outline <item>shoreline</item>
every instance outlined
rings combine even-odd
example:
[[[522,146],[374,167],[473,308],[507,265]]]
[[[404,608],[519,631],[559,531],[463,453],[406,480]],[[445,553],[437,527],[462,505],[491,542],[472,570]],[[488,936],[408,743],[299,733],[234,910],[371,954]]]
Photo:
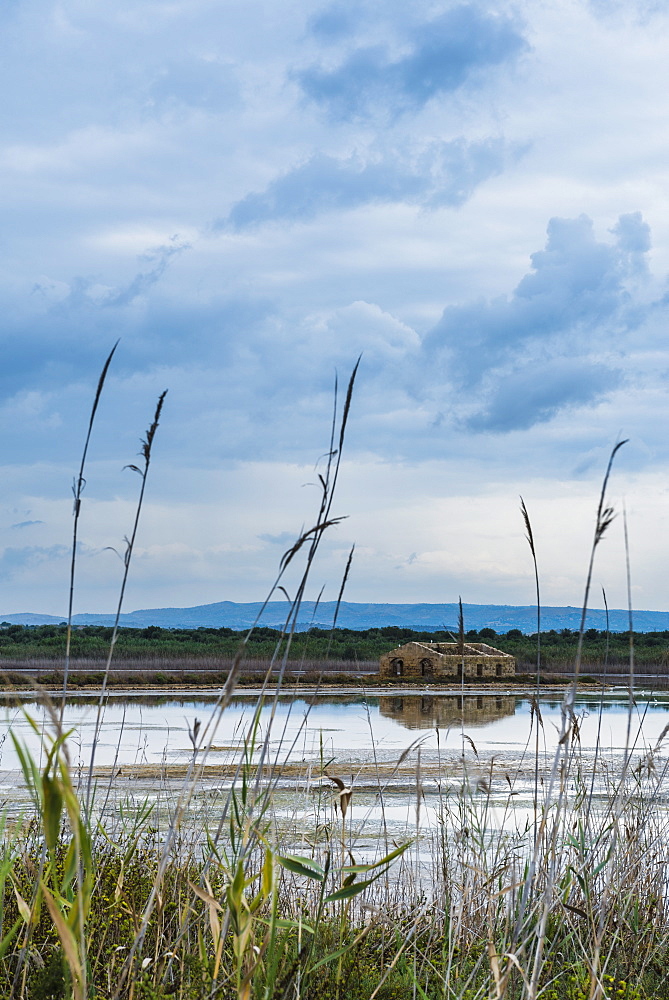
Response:
[[[333,696],[410,697],[443,696],[460,697],[509,696],[530,697],[536,695],[536,687],[527,685],[515,687],[506,685],[467,687],[453,686],[396,687],[340,685],[321,686],[293,685],[281,690],[280,697],[322,697]],[[143,685],[107,689],[106,698],[130,698],[147,694],[160,695],[167,698],[202,697],[215,699],[222,686],[200,687],[167,687]],[[55,700],[61,696],[61,689],[27,688],[19,690],[0,690],[0,699],[6,700],[44,695]],[[621,684],[594,685],[578,683],[577,688],[580,693],[593,694],[627,692],[628,686]],[[101,688],[90,687],[85,689],[69,689],[67,697],[99,698],[102,693]],[[263,692],[260,687],[242,686],[236,689],[232,697],[257,697]],[[565,683],[558,685],[541,685],[540,693],[546,695],[562,695],[569,684]],[[270,698],[274,689],[267,689],[266,694]],[[646,689],[637,687],[637,692]]]

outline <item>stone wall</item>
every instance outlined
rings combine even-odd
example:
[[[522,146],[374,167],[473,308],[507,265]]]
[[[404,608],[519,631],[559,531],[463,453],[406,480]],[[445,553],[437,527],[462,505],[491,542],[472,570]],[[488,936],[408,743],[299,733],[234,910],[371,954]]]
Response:
[[[463,667],[465,678],[492,679],[498,677],[515,676],[515,658],[483,643],[465,643],[463,651],[457,643],[430,643],[410,642],[383,655],[380,659],[380,673],[382,677],[433,678],[461,678]]]

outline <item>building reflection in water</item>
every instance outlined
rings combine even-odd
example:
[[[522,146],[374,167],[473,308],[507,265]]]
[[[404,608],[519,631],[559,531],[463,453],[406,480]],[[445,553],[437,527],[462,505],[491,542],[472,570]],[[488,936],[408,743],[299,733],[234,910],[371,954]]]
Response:
[[[402,725],[410,729],[446,728],[463,722],[468,726],[484,725],[515,713],[516,701],[515,695],[471,695],[457,696],[411,695],[402,697],[385,696],[379,697],[379,707],[381,715],[394,719]]]

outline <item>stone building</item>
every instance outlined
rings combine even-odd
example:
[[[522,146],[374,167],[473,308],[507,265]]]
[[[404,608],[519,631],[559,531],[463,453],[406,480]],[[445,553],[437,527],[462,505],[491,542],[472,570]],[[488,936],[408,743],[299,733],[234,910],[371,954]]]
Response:
[[[390,651],[380,658],[380,675],[387,678],[418,677],[440,679],[447,678],[462,679],[464,670],[464,678],[474,678],[489,679],[515,676],[515,658],[484,643],[465,642],[462,646],[459,642],[420,642],[412,641]]]

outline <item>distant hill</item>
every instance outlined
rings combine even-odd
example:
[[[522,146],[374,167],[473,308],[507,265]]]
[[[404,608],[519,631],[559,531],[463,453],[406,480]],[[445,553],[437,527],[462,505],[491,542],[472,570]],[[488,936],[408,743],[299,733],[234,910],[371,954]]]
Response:
[[[457,628],[458,604],[371,604],[342,602],[337,622],[339,627],[359,630],[387,626],[396,626],[428,631]],[[227,627],[237,630],[245,629],[254,623],[262,607],[261,603],[237,603],[225,601],[189,608],[168,608],[140,610],[122,614],[120,622],[123,627],[144,627],[155,625],[167,628]],[[513,627],[530,634],[536,630],[536,609],[531,606],[482,605],[466,604],[463,608],[466,629],[492,628],[504,633]],[[316,606],[315,602],[305,601],[300,611],[298,629],[304,630],[312,626],[331,628],[335,608],[335,602],[325,602]],[[578,629],[581,611],[575,607],[544,607],[542,611],[542,630]],[[655,611],[634,611],[635,631],[644,632],[669,630],[669,612]],[[260,622],[264,626],[281,628],[287,616],[290,607],[284,600],[268,603]],[[15,624],[33,625],[59,623],[63,617],[30,613],[0,615],[0,620]],[[114,618],[112,614],[76,614],[73,620],[75,625],[112,625]],[[627,629],[628,616],[626,610],[614,609],[609,612],[610,630],[622,632]],[[601,629],[606,628],[606,616],[603,610],[588,611],[587,627]]]

